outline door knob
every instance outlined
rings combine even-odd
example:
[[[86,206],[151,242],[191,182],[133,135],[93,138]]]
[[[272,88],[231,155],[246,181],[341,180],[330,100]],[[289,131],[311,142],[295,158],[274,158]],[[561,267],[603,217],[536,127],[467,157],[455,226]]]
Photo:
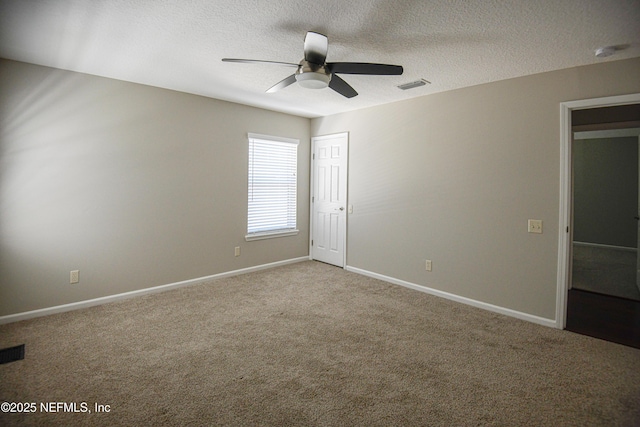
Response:
[[[344,210],[344,207],[340,207],[339,210],[342,211]]]

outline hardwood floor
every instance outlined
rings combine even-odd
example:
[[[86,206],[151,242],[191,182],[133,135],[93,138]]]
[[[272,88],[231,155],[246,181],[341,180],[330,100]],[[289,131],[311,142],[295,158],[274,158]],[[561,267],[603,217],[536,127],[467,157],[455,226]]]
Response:
[[[566,329],[570,331],[633,347],[640,348],[640,301],[633,300],[576,289],[570,289],[568,295],[567,316]]]

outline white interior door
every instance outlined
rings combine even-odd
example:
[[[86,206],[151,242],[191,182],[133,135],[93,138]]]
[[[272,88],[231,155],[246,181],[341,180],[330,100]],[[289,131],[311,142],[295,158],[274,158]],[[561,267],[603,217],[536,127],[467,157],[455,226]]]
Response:
[[[342,267],[345,265],[346,237],[348,144],[348,133],[342,133],[328,136],[315,137],[312,139],[313,151],[313,165],[312,220],[311,253],[313,259]]]

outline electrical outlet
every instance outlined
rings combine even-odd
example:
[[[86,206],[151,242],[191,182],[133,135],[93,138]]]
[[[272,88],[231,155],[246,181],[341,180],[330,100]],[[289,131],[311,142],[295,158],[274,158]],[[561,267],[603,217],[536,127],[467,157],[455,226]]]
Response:
[[[426,260],[425,267],[426,271],[432,271],[432,261],[430,260]]]
[[[70,284],[75,284],[79,283],[79,270],[72,270],[74,271],[70,271]]]
[[[528,222],[528,231],[529,233],[533,233],[542,234],[543,231],[542,220],[537,220],[529,219]]]
[[[241,250],[240,251],[240,246],[236,246],[238,247],[235,247],[235,257],[236,257],[240,256]]]

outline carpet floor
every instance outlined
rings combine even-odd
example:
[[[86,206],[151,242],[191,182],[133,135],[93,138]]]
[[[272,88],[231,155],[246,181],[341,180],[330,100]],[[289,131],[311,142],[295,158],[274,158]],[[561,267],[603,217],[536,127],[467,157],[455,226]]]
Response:
[[[14,402],[13,409],[36,408],[32,413],[0,412],[0,425],[130,426],[134,425],[318,426],[640,426],[640,350],[499,315],[352,273],[325,264],[309,261],[84,309],[0,326],[0,349],[25,343],[25,359],[0,365],[0,402]]]
[[[640,301],[640,291],[637,285],[637,252],[615,248],[597,247],[573,244],[572,287],[578,289]]]

